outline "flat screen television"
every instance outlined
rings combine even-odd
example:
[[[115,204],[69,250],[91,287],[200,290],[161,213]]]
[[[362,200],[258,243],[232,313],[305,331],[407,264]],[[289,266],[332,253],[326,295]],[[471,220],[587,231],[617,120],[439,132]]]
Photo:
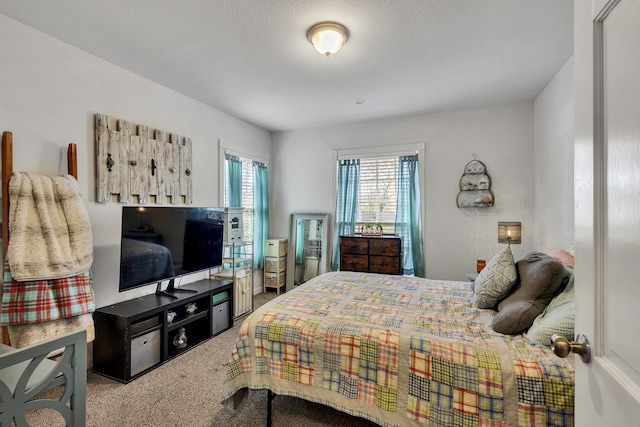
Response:
[[[224,217],[224,208],[172,206],[148,207],[123,206],[122,210],[119,288],[120,292],[151,284],[157,284],[156,293],[174,296],[173,292],[186,291],[174,287],[175,279],[182,276],[210,269],[222,265]],[[167,289],[161,290],[161,283],[166,280],[170,280]]]

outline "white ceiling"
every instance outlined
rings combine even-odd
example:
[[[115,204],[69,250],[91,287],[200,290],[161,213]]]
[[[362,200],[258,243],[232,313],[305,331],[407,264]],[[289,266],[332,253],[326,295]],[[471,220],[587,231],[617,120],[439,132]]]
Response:
[[[515,103],[534,99],[573,53],[573,0],[299,0],[0,0],[0,12],[88,52],[218,109],[272,131],[312,128],[401,116]],[[349,29],[351,36],[341,51],[328,59],[316,52],[306,38],[307,28],[320,21],[338,21]]]

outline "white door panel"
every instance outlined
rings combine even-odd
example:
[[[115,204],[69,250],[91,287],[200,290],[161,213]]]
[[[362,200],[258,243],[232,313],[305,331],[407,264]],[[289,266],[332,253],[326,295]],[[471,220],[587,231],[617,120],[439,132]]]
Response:
[[[605,357],[610,359],[637,384],[640,370],[639,346],[635,338],[640,320],[640,288],[637,284],[637,279],[640,275],[640,252],[637,247],[640,240],[640,101],[640,51],[637,44],[628,44],[632,40],[640,41],[640,1],[626,1],[618,4],[603,21],[604,142],[606,146],[607,208],[603,215],[605,219],[604,285],[606,289],[604,321],[605,327]]]
[[[576,244],[576,333],[586,334],[591,341],[593,353],[592,364],[586,365],[576,358],[576,425],[636,426],[640,417],[640,343],[638,329],[640,322],[640,32],[640,0],[588,1],[577,0],[574,8],[575,16],[576,116],[575,172]]]

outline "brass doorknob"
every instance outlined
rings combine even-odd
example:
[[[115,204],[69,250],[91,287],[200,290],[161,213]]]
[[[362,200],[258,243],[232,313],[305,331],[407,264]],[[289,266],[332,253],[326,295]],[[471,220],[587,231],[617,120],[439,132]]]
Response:
[[[564,358],[568,356],[572,352],[580,355],[581,358],[584,363],[590,363],[591,355],[590,345],[587,338],[584,335],[580,334],[576,337],[576,341],[570,342],[563,335],[554,334],[551,338],[552,349],[557,356]]]

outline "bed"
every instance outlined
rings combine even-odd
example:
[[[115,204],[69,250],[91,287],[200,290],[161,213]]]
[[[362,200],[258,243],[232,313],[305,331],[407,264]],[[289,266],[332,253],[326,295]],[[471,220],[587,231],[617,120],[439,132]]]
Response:
[[[134,286],[151,282],[155,280],[173,276],[175,272],[173,260],[170,251],[165,247],[159,244],[131,238],[122,238],[121,257],[120,286],[125,287]]]
[[[221,399],[228,408],[238,408],[249,389],[267,389],[276,394],[293,396],[326,405],[384,426],[571,426],[574,422],[574,360],[558,358],[550,349],[532,345],[523,334],[507,335],[494,332],[490,325],[497,311],[477,309],[473,283],[351,272],[330,272],[322,275],[264,305],[250,315],[242,325],[228,365]]]

